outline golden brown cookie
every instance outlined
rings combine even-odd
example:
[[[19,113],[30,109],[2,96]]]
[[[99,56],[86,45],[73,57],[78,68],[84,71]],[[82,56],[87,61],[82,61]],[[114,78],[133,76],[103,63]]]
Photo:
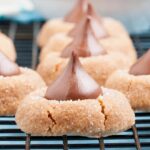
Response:
[[[92,137],[98,137],[111,135],[127,129],[131,127],[134,123],[135,118],[132,110],[127,100],[124,95],[114,90],[106,89],[101,87],[84,69],[81,63],[77,54],[73,51],[68,62],[66,67],[53,83],[46,88],[42,88],[34,92],[26,97],[19,107],[16,116],[16,121],[19,126],[24,132],[35,135],[50,136],[72,135],[76,135]]]
[[[106,83],[106,87],[112,88],[117,90],[125,94],[129,100],[131,105],[134,110],[145,110],[149,111],[150,109],[150,75],[145,75],[137,76],[129,74],[127,71],[120,70],[115,72],[109,77],[109,78]]]
[[[144,55],[139,58],[135,64],[133,64],[129,70],[129,71],[120,70],[113,73],[107,81],[106,84],[107,87],[113,88],[118,90],[125,94],[129,99],[132,107],[136,110],[145,110],[149,111],[150,109],[150,87],[150,48]]]
[[[21,130],[27,133],[34,135],[51,136],[72,135],[76,135],[92,137],[99,137],[117,134],[119,132],[126,130],[131,127],[134,123],[135,117],[133,112],[127,100],[124,95],[114,90],[103,89],[103,97],[100,97],[94,100],[92,99],[79,100],[75,101],[69,100],[68,101],[48,100],[44,97],[46,91],[46,87],[35,92],[34,92],[26,97],[23,102],[19,106],[16,115],[16,120],[17,124]]]
[[[26,68],[20,68],[20,73],[16,75],[8,76],[4,76],[0,75],[0,111],[0,115],[14,115],[19,104],[26,95],[35,90],[39,88],[44,86],[45,84],[44,82],[38,74],[34,71],[30,69]]]

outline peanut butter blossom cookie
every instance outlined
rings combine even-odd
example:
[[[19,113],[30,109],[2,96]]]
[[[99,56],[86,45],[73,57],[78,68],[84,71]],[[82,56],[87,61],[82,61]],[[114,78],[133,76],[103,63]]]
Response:
[[[126,95],[130,102],[133,109],[138,110],[145,110],[149,111],[150,109],[150,50],[148,50],[130,69],[129,71],[123,70],[119,70],[113,73],[108,79],[106,83],[106,86],[120,91]]]
[[[77,39],[78,39],[82,38],[83,40],[83,44],[85,40],[81,37],[86,35],[84,34],[94,34],[94,36],[97,40],[99,44],[103,46],[104,49],[109,51],[112,52],[119,52],[123,53],[125,57],[127,57],[130,62],[134,63],[136,59],[136,52],[134,48],[131,40],[128,34],[126,33],[127,34],[122,33],[116,25],[115,24],[113,29],[113,24],[109,23],[111,21],[104,21],[106,20],[110,20],[98,16],[95,11],[92,5],[89,3],[83,17],[80,20],[71,31],[66,34],[59,33],[52,36],[51,37],[47,43],[42,49],[40,55],[40,61],[43,61],[48,54],[52,52],[60,52],[64,51],[69,44],[76,40],[76,45],[77,43]],[[91,41],[90,46],[94,43],[94,39],[92,42],[92,39],[87,39]],[[91,30],[87,32],[84,31],[87,30]],[[96,52],[96,48],[95,46],[95,50]]]
[[[27,96],[19,106],[16,115],[16,121],[21,130],[27,133],[34,135],[51,136],[72,135],[76,135],[92,137],[98,137],[112,135],[125,130],[129,129],[134,123],[135,117],[133,112],[128,101],[124,95],[117,91],[104,88],[100,87],[90,76],[83,68],[76,54],[73,52],[69,61],[65,69],[53,83],[47,88],[42,88],[34,92]]]
[[[108,17],[101,17],[96,14],[91,3],[87,0],[78,0],[76,4],[70,12],[63,18],[58,18],[52,19],[46,22],[43,26],[39,34],[37,41],[40,47],[45,47],[43,48],[48,50],[46,51],[61,51],[69,42],[73,40],[72,37],[68,36],[68,33],[73,30],[78,23],[87,15],[87,11],[90,4],[92,10],[90,15],[92,15],[92,25],[95,29],[96,32],[95,32],[98,37],[105,49],[110,49],[117,50],[125,52],[125,55],[129,55],[130,58],[135,60],[136,58],[136,53],[129,36],[126,30],[120,22],[112,18]]]
[[[44,81],[41,78],[36,72],[30,69],[26,68],[20,67],[6,56],[2,53],[0,51],[0,115],[14,115],[19,104],[26,95],[35,90],[45,85]]]

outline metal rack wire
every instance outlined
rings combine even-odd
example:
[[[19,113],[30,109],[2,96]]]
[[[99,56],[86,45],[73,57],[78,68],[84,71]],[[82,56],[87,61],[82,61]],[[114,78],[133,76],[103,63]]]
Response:
[[[102,150],[106,149],[111,150],[121,149],[126,150],[142,150],[140,149],[149,150],[150,148],[150,113],[144,112],[136,112],[136,125],[132,127],[132,129],[117,135],[99,139],[82,137],[73,136],[53,137],[33,137],[21,132],[16,125],[14,117],[9,117],[11,116],[6,117],[2,116],[0,118],[0,149],[6,150],[10,149],[19,150],[24,150],[22,149],[28,150],[33,149],[39,150],[44,149],[71,150],[98,150]],[[4,23],[0,23],[0,29],[5,33],[9,35],[14,42],[16,46],[18,57],[17,61],[19,65],[29,67],[35,69],[38,62],[38,51],[39,53],[38,47],[36,44],[36,38],[41,25],[42,24],[38,22],[31,24],[21,25],[21,24],[6,22],[2,22]],[[150,34],[144,34],[142,35],[131,35],[131,39],[132,38],[138,53],[140,55],[150,47]]]

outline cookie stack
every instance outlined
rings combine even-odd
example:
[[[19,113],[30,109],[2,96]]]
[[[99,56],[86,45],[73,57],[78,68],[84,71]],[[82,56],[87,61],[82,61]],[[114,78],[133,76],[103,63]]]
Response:
[[[93,137],[103,137],[116,134],[132,127],[135,122],[135,117],[134,110],[150,110],[150,50],[137,60],[137,54],[128,33],[122,24],[118,21],[109,17],[104,17],[97,14],[92,4],[87,0],[78,0],[73,9],[63,18],[58,18],[47,21],[42,27],[37,39],[40,49],[39,63],[36,71],[31,69],[18,66],[15,62],[16,58],[16,53],[15,48],[11,40],[0,32],[0,115],[16,115],[16,122],[19,128],[26,133],[33,135],[44,136],[51,136],[74,135]]]
[[[20,104],[16,113],[16,120],[17,124],[21,130],[31,135],[50,136],[75,135],[94,137],[102,137],[116,134],[122,131],[124,131],[132,127],[135,122],[135,116],[130,103],[131,101],[123,94],[117,90],[110,89],[105,87],[110,79],[113,73],[118,70],[129,70],[136,61],[137,57],[136,52],[129,36],[123,25],[118,21],[112,18],[99,16],[94,9],[91,3],[87,0],[78,0],[73,9],[63,18],[58,18],[47,21],[41,29],[37,41],[41,49],[37,71],[45,81],[47,86],[41,87],[37,90],[27,95]]]

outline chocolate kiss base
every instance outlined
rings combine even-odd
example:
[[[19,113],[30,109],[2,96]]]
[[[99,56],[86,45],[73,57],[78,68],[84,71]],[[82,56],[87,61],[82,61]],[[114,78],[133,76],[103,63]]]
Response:
[[[91,21],[91,17],[88,17],[83,20],[83,24],[81,28],[80,27],[78,31],[76,31],[76,35],[75,35],[73,40],[70,44],[65,47],[60,56],[65,58],[70,56],[73,50],[74,51],[75,51],[78,56],[83,57],[96,56],[102,54],[107,54],[107,52],[100,44],[98,39],[95,35],[92,28]]]
[[[102,96],[102,91],[100,87],[88,74],[82,67],[80,62],[76,54],[73,52],[68,64],[64,70],[54,82],[48,87],[45,97],[50,100],[54,99],[57,100],[66,100],[70,99],[75,100],[81,99],[79,100],[86,99],[92,99],[96,98],[101,94]]]

